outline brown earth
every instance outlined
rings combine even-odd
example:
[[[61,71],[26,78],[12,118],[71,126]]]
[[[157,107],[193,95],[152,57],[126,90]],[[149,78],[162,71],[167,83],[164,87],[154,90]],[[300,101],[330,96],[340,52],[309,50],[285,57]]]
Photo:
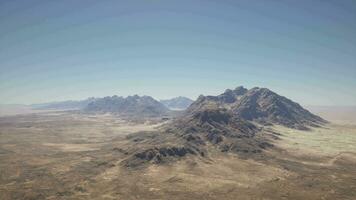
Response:
[[[52,112],[36,114],[0,117],[0,200],[21,199],[152,199],[328,199],[356,199],[356,124],[338,124],[332,123],[320,128],[312,128],[309,132],[277,126],[264,127],[263,132],[275,135],[280,139],[272,141],[275,148],[264,149],[262,156],[251,158],[239,156],[238,154],[222,152],[211,144],[207,144],[209,155],[202,157],[187,153],[183,157],[177,156],[174,161],[157,164],[152,160],[143,167],[133,168],[128,167],[122,164],[131,154],[130,150],[150,146],[141,136],[155,137],[154,132],[160,129],[161,123],[156,121],[144,123],[127,122],[110,115],[86,115],[70,112]],[[179,155],[182,149],[166,148],[163,152],[175,152]],[[179,141],[171,142],[171,146],[179,146]],[[139,135],[129,135],[140,131]]]

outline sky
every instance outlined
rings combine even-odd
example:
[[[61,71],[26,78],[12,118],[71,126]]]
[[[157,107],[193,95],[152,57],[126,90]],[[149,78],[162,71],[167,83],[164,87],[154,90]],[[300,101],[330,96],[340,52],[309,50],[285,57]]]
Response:
[[[158,100],[178,96],[186,96],[194,99],[200,95],[216,95],[228,88],[234,88],[240,85],[247,87],[266,87],[303,105],[356,105],[356,1],[352,0],[151,0],[62,0],[58,1],[38,0],[0,0],[0,104],[28,104],[55,101],[84,99],[88,97],[99,97],[116,95],[123,96],[136,94],[152,96]]]

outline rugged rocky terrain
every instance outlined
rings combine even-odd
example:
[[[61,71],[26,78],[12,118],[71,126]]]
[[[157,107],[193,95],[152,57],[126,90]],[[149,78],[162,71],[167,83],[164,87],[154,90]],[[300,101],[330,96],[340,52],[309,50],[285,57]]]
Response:
[[[188,109],[188,112],[195,112],[203,109],[212,108],[225,108],[232,112],[237,117],[241,119],[257,122],[264,125],[273,124],[278,124],[292,128],[301,129],[307,129],[311,126],[318,126],[326,123],[326,120],[309,112],[298,104],[285,97],[281,96],[266,88],[258,88],[256,87],[249,90],[241,86],[240,86],[233,90],[228,89],[220,95],[216,96],[205,96],[201,95]]]
[[[278,139],[278,136],[264,130],[264,126],[273,124],[282,125],[291,128],[307,130],[310,127],[315,127],[327,122],[326,121],[304,109],[298,104],[265,88],[253,88],[249,90],[242,87],[238,87],[233,90],[226,90],[223,94],[216,96],[201,96],[187,109],[183,115],[177,118],[173,122],[166,124],[158,133],[152,133],[153,137],[147,138],[147,133],[138,134],[132,142],[137,144],[132,146],[140,146],[139,151],[131,150],[132,156],[127,159],[125,164],[128,166],[137,166],[138,163],[143,163],[148,162],[159,163],[188,155],[192,155],[202,157],[209,157],[209,152],[211,148],[224,152],[230,152],[235,153],[242,157],[253,158],[263,156],[264,150],[273,147],[272,141]],[[151,144],[142,148],[142,143]]]

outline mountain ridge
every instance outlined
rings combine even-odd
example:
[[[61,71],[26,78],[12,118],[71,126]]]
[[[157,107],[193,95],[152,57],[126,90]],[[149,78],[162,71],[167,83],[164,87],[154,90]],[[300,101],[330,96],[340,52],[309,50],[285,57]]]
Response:
[[[153,98],[149,96],[143,96],[135,95],[124,97],[115,95],[113,96],[109,96],[101,98],[98,98],[88,104],[83,110],[83,111],[91,113],[93,112],[112,113],[131,116],[150,117],[156,117],[165,115],[170,111],[163,104]]]

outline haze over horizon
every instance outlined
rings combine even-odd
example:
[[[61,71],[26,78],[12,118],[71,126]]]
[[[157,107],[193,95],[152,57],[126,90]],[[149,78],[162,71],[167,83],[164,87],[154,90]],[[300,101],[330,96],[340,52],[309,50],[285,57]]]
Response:
[[[199,1],[163,1],[159,0],[107,1],[82,0],[72,1],[17,0],[17,1],[0,1],[0,104],[27,104],[67,100],[78,100],[90,97],[141,95],[149,95],[158,99],[164,99],[180,96],[184,96],[194,99],[200,95],[217,95],[227,89],[242,85],[247,88],[256,87],[266,87],[303,105],[356,105],[356,2],[351,0],[339,1],[335,0],[321,1],[267,1],[258,0],[254,1],[213,0]]]

